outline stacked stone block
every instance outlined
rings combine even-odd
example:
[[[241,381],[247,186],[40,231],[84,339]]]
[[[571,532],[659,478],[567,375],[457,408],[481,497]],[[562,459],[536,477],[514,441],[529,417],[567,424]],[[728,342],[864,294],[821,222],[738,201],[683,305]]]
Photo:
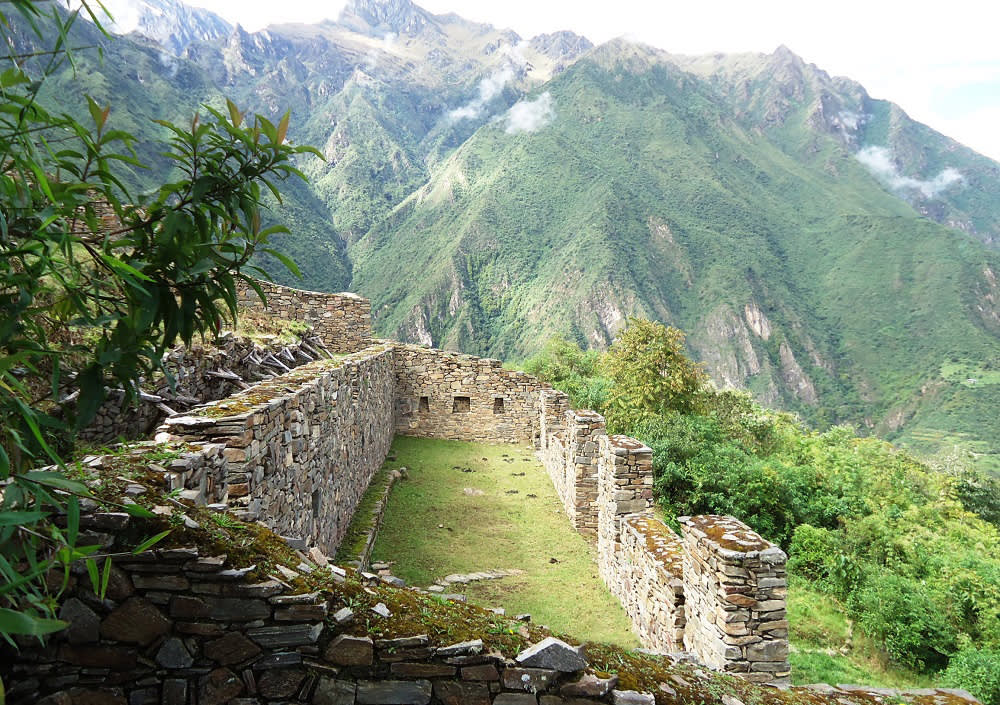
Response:
[[[684,549],[684,588],[686,611],[685,646],[710,667],[732,673],[750,681],[788,683],[790,675],[786,605],[787,586],[785,566],[786,554],[776,545],[762,538],[746,525],[731,517],[706,515],[681,518]]]
[[[263,304],[257,294],[251,287],[243,285],[238,288],[238,301],[242,308],[270,313],[276,317],[309,323],[330,351],[336,353],[351,353],[359,351],[373,344],[372,334],[371,305],[369,300],[351,293],[328,293],[304,291],[258,280],[258,284],[266,296],[267,306]]]
[[[683,546],[680,539],[672,530],[650,514],[626,516],[621,522],[619,570],[613,578],[615,586],[612,590],[622,603],[642,644],[648,648],[665,652],[682,651],[685,626],[683,567]]]
[[[569,412],[569,396],[563,392],[553,389],[541,389],[539,395],[539,448],[543,450],[547,448],[549,437],[562,434],[566,427],[567,412]]]
[[[228,502],[248,520],[259,520],[280,535],[299,538],[332,556],[346,532],[354,512],[371,479],[385,459],[393,437],[394,374],[392,349],[375,347],[338,361],[316,361],[222,401],[194,409],[189,415],[168,418],[157,438],[166,441],[209,441],[225,445],[223,453],[228,462],[227,487]]]
[[[524,373],[504,369],[500,361],[412,345],[397,344],[395,348],[396,380],[396,430],[402,435],[485,442],[531,443],[536,439],[539,423],[538,400],[543,385],[535,378]]]
[[[626,572],[624,568],[621,541],[622,521],[626,516],[647,511],[653,506],[653,493],[652,450],[639,441],[622,435],[601,436],[598,469],[599,494],[598,499],[598,564],[602,578],[612,591],[621,599],[622,583],[621,576]]]
[[[571,522],[578,532],[592,536],[598,534],[598,467],[600,460],[600,443],[606,436],[604,417],[593,411],[571,411],[566,411],[567,440],[564,489],[564,504]]]

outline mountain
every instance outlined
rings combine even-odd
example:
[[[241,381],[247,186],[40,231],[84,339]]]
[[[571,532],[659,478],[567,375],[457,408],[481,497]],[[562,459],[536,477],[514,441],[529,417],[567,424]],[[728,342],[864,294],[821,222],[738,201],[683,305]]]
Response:
[[[109,103],[120,126],[152,137],[151,117],[179,119],[202,103],[221,105],[221,95],[272,119],[292,109],[291,139],[316,145],[325,157],[300,164],[311,183],[292,185],[273,215],[293,227],[279,244],[303,266],[304,280],[293,285],[330,290],[352,289],[372,299],[376,325],[383,335],[518,360],[538,350],[547,336],[558,332],[594,347],[605,347],[630,315],[645,315],[686,329],[690,347],[720,386],[746,387],[765,403],[797,411],[817,424],[852,422],[929,453],[961,445],[1000,469],[994,409],[1000,404],[1000,165],[908,118],[897,105],[872,98],[850,79],[829,76],[782,47],[770,54],[679,56],[620,40],[597,46],[568,31],[529,38],[452,15],[434,15],[406,0],[352,0],[335,21],[206,35],[195,20],[183,41],[130,36],[105,43],[103,64],[86,57],[75,74],[68,71],[49,87],[66,104],[86,93]],[[154,169],[134,176],[137,187],[162,177],[166,167],[146,142],[139,151]],[[162,10],[163,26],[186,23],[184,12]]]
[[[176,0],[111,0],[103,3],[113,18],[108,24],[108,29],[119,34],[133,33],[155,41],[173,54],[178,55],[193,41],[210,41],[227,36],[232,30],[231,25],[216,14],[200,8],[190,7]]]

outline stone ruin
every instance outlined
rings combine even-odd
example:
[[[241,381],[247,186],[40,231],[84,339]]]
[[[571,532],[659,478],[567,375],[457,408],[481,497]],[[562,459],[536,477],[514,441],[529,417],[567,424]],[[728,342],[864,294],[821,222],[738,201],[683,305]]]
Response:
[[[345,572],[329,563],[371,479],[386,458],[394,434],[466,440],[534,444],[574,527],[597,542],[600,575],[624,607],[643,645],[657,652],[688,652],[687,658],[753,682],[788,683],[785,553],[733,517],[682,517],[680,537],[653,515],[652,450],[633,438],[607,435],[599,413],[570,410],[567,396],[522,373],[505,370],[498,361],[372,338],[370,303],[355,295],[302,292],[264,283],[270,312],[311,322],[319,346],[345,356],[313,359],[238,392],[166,417],[156,434],[157,450],[176,449],[178,457],[162,466],[152,461],[145,467],[187,500],[267,525],[301,553],[300,571],[325,568],[340,582]],[[303,702],[322,704],[465,703],[503,705],[611,702],[654,703],[653,695],[614,690],[614,683],[585,674],[582,656],[569,667],[537,667],[530,653],[522,664],[482,652],[482,644],[431,644],[426,635],[383,641],[346,633],[345,607],[332,616],[323,595],[292,590],[293,569],[251,585],[246,579],[249,569],[225,569],[225,559],[190,548],[152,551],[115,561],[107,599],[98,601],[77,576],[61,613],[72,625],[43,647],[0,659],[10,703],[148,705],[204,705]],[[91,511],[80,520],[89,537],[109,550],[132,519],[126,514]],[[107,459],[90,457],[83,464],[99,468]],[[245,306],[255,303],[248,292],[240,293]],[[934,699],[921,705],[947,705]]]

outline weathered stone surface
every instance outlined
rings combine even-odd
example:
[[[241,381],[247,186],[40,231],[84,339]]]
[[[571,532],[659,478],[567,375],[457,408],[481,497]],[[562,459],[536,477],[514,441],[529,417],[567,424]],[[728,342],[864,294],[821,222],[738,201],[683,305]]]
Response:
[[[436,681],[433,687],[434,697],[441,701],[443,705],[490,705],[490,696],[488,686],[483,683],[460,683],[448,681]]]
[[[187,679],[168,679],[164,681],[162,692],[162,705],[187,705],[188,699],[188,684]]]
[[[520,690],[532,692],[541,692],[547,690],[554,685],[559,672],[551,669],[507,667],[503,672],[503,684],[505,688],[513,690]]]
[[[595,705],[598,701],[583,698],[548,695],[543,695],[539,697],[539,705]]]
[[[787,641],[781,640],[779,641],[765,641],[752,644],[746,647],[747,658],[752,661],[786,661],[789,651]]]
[[[264,648],[301,646],[313,644],[318,640],[323,625],[319,623],[314,625],[306,624],[293,624],[252,628],[247,630],[247,635],[260,646]]]
[[[537,701],[537,697],[533,694],[501,693],[493,700],[493,705],[536,705]]]
[[[572,697],[591,697],[602,698],[616,686],[618,681],[618,676],[612,676],[609,678],[600,678],[593,674],[587,673],[582,676],[577,680],[563,685],[560,689],[560,694]]]
[[[205,647],[205,656],[222,665],[230,665],[242,662],[255,657],[261,653],[260,647],[240,632],[231,631],[224,634],[221,638],[208,642]]]
[[[64,632],[70,644],[90,643],[99,640],[100,618],[93,610],[77,598],[73,597],[66,600],[61,607],[58,615],[60,619],[67,621],[69,625]]]
[[[264,697],[277,699],[288,698],[294,696],[306,675],[305,671],[298,669],[276,669],[265,671],[257,680],[258,692]]]
[[[306,604],[304,605],[293,605],[276,607],[274,613],[274,619],[277,621],[316,621],[325,619],[327,612],[327,608],[325,604],[318,604],[310,605]]]
[[[157,652],[155,659],[157,663],[165,668],[172,669],[181,669],[190,667],[195,661],[181,639],[174,637],[166,640],[161,646]]]
[[[461,668],[461,676],[462,680],[471,681],[500,681],[499,673],[495,665],[491,663],[478,665],[468,666]]]
[[[323,656],[326,661],[339,665],[348,666],[366,666],[373,664],[374,652],[373,643],[371,637],[359,637],[348,635],[339,635],[329,644],[324,652]]]
[[[135,667],[136,654],[135,649],[121,646],[106,646],[94,644],[66,644],[59,648],[59,658],[76,666],[82,666],[86,668],[109,668],[116,671],[125,671]]]
[[[375,641],[375,646],[379,649],[404,649],[418,647],[429,645],[429,635],[423,634],[414,636],[389,639],[380,639]]]
[[[352,681],[339,680],[324,676],[319,679],[312,700],[312,705],[355,705],[356,684]]]
[[[271,608],[265,601],[259,599],[223,598],[205,597],[204,601],[207,607],[209,617],[214,620],[225,621],[250,621],[271,617]]]
[[[103,638],[121,642],[147,645],[170,630],[171,624],[153,604],[141,597],[132,597],[108,615],[101,624],[100,633]]]
[[[244,690],[243,682],[233,672],[226,668],[220,668],[214,670],[202,678],[199,683],[198,700],[199,705],[221,705],[231,699],[242,694]]]
[[[436,656],[443,658],[462,656],[481,653],[483,649],[483,643],[481,639],[477,639],[469,641],[462,642],[442,647],[436,650]]]
[[[100,689],[78,688],[74,688],[69,691],[70,699],[73,705],[125,705],[126,700],[121,688]]]
[[[655,699],[652,693],[641,693],[636,691],[622,690],[612,690],[612,703],[615,705],[655,705]]]
[[[418,663],[396,662],[391,664],[390,673],[395,676],[406,678],[426,678],[453,677],[457,671],[456,667],[447,665],[431,663]]]
[[[359,681],[357,687],[356,702],[360,705],[429,705],[432,694],[432,684],[427,680],[409,681],[400,681],[386,680],[384,681]]]
[[[586,668],[587,662],[578,648],[571,646],[565,642],[550,636],[523,651],[516,656],[516,661],[523,666],[555,670],[562,672],[575,672]]]
[[[354,611],[348,607],[344,607],[334,613],[333,618],[335,622],[339,625],[347,623],[353,620],[354,616]]]

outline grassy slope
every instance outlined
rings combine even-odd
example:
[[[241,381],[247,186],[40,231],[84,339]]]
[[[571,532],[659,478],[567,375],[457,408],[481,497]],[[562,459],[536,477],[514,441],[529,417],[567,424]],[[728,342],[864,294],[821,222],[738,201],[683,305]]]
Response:
[[[527,574],[455,587],[481,606],[504,606],[509,614],[529,612],[535,622],[545,624],[557,632],[571,633],[586,639],[635,647],[637,641],[622,610],[597,576],[594,548],[572,530],[545,471],[539,466],[530,448],[398,437],[392,448],[398,459],[393,465],[407,466],[410,476],[393,490],[374,552],[374,560],[395,560],[394,573],[412,584],[425,586],[449,574],[498,569],[521,569]],[[473,497],[462,492],[466,488],[481,490],[485,494]]]

